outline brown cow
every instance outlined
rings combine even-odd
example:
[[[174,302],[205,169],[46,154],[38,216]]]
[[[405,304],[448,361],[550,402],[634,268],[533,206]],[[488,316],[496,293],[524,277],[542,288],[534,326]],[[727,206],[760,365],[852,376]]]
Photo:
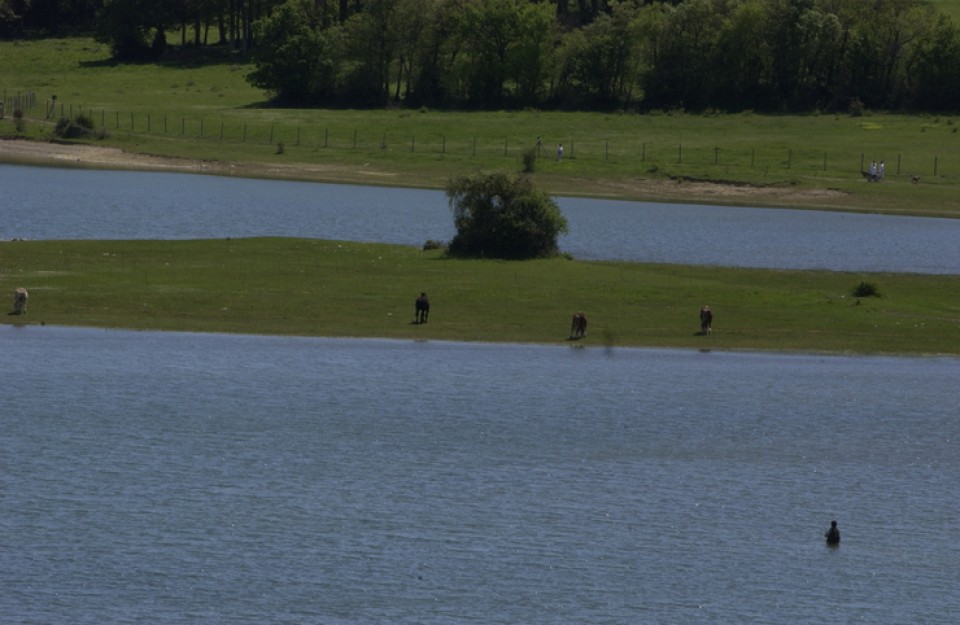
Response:
[[[425,292],[421,292],[420,296],[415,299],[415,323],[420,324],[425,323],[428,321],[430,306],[429,298]]]
[[[14,307],[13,314],[17,315],[26,314],[28,297],[28,293],[26,289],[21,287],[16,289],[14,295]]]
[[[703,306],[700,312],[701,335],[705,335],[712,332],[712,326],[713,314],[710,306]]]
[[[572,317],[571,332],[571,339],[586,337],[587,323],[587,318],[583,312],[578,312]]]

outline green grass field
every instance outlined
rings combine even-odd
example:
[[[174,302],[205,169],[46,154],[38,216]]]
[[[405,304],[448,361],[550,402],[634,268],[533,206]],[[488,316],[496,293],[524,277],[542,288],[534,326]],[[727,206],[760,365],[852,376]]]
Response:
[[[572,314],[583,309],[590,322],[588,336],[577,345],[612,346],[660,346],[709,349],[785,350],[843,353],[960,354],[960,281],[954,276],[867,275],[831,272],[757,270],[579,261],[560,258],[527,262],[454,260],[410,247],[298,239],[244,239],[203,241],[49,241],[0,243],[0,286],[5,294],[22,285],[31,292],[26,316],[3,315],[0,322],[190,331],[533,343],[566,343]],[[431,322],[412,325],[414,298],[423,289],[432,296]],[[717,312],[712,336],[698,336],[698,310],[707,303]],[[876,284],[882,297],[854,298],[850,293],[863,279]]]
[[[347,170],[380,184],[442,187],[449,177],[483,171],[520,171],[522,153],[542,138],[545,156],[538,161],[536,181],[551,193],[839,209],[960,217],[960,118],[869,113],[861,118],[842,115],[771,116],[751,114],[686,114],[568,113],[533,111],[453,112],[426,110],[375,110],[277,109],[266,106],[266,96],[249,85],[244,78],[253,66],[224,52],[194,64],[113,64],[106,47],[83,38],[0,42],[0,87],[8,104],[17,94],[34,93],[37,105],[26,111],[25,137],[49,140],[56,118],[87,112],[108,136],[97,143],[150,154],[253,164],[248,175],[272,175],[269,168],[302,164],[332,167],[319,173],[303,171],[292,175],[334,181]],[[859,172],[873,160],[886,161],[887,183],[866,184]],[[725,183],[750,193],[718,194],[686,183],[699,180]],[[17,135],[9,112],[0,123],[0,138]],[[557,144],[564,143],[566,157],[558,163],[553,154]],[[914,175],[921,176],[921,184],[911,184]]]

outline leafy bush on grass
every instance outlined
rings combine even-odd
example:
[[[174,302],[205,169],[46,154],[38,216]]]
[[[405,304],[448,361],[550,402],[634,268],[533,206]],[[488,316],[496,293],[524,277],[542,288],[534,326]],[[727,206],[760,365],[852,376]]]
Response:
[[[91,116],[84,113],[79,113],[73,119],[63,118],[59,119],[54,129],[54,134],[59,137],[68,139],[79,138],[86,138],[95,136],[95,125]]]
[[[875,284],[870,282],[862,281],[852,291],[853,296],[858,297],[880,297],[880,294]]]

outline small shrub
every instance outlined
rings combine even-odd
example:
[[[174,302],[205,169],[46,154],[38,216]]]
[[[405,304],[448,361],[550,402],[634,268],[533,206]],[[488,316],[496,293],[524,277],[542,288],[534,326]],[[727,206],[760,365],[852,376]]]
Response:
[[[424,244],[422,249],[425,251],[434,250],[446,250],[446,245],[443,241],[428,239]]]
[[[59,137],[69,139],[86,138],[95,136],[95,125],[91,116],[84,113],[80,113],[72,119],[64,118],[60,118],[57,122],[54,129],[54,134]]]
[[[850,100],[849,108],[849,112],[850,116],[855,117],[862,117],[865,112],[865,106],[862,101],[858,98],[854,98]]]
[[[277,149],[276,154],[284,154],[285,150],[285,146],[284,142],[280,141],[279,141],[277,145]]]
[[[535,147],[524,151],[522,155],[523,167],[523,173],[532,173],[536,171],[537,151]]]
[[[13,114],[15,129],[18,134],[23,134],[26,129],[26,124],[23,115],[22,109],[16,108]]]
[[[862,281],[852,291],[853,296],[858,297],[880,297],[880,294],[875,284],[870,282]]]

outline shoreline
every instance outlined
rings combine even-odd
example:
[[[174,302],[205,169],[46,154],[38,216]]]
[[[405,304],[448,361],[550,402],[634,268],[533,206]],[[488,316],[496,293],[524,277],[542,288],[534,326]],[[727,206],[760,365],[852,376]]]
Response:
[[[960,356],[947,352],[870,352],[788,349],[781,350],[748,348],[741,349],[726,347],[719,348],[686,346],[620,345],[587,344],[564,339],[553,342],[527,342],[505,341],[408,338],[381,336],[350,336],[295,334],[276,334],[222,331],[184,330],[167,330],[143,328],[85,325],[49,324],[41,322],[0,323],[0,331],[6,328],[16,331],[30,327],[74,331],[93,331],[138,334],[150,333],[159,335],[182,334],[230,337],[257,337],[274,340],[303,339],[325,341],[377,341],[393,343],[434,343],[455,345],[532,347],[551,348],[653,351],[697,353],[709,354],[713,352],[732,355],[780,355],[807,358],[820,358],[877,359],[890,358],[920,360],[935,359],[947,359],[960,361]]]
[[[445,181],[424,177],[405,176],[366,165],[360,168],[354,166],[293,162],[227,161],[192,159],[127,151],[118,147],[6,138],[0,140],[0,164],[130,171],[185,173],[258,179],[283,180],[336,184],[442,189]],[[877,211],[840,202],[850,194],[836,189],[803,189],[722,182],[639,177],[628,179],[543,178],[539,183],[550,195],[632,201],[704,204],[870,213]]]

